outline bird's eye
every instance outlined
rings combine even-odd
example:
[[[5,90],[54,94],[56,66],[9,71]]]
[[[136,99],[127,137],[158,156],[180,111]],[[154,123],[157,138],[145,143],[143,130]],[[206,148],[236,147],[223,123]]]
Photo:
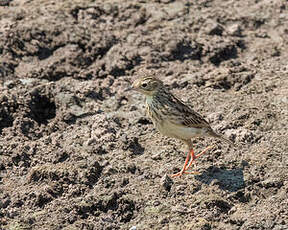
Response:
[[[147,83],[143,83],[142,86],[144,88],[148,87],[147,86]]]

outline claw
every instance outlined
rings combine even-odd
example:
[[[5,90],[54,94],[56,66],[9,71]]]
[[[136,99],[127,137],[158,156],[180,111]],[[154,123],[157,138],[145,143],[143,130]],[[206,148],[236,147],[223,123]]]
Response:
[[[196,155],[195,154],[193,149],[192,148],[188,154],[187,154],[185,162],[183,167],[181,171],[175,174],[172,174],[171,176],[172,178],[176,177],[181,176],[184,174],[189,174],[198,175],[201,173],[194,171],[187,171],[194,162],[195,164],[195,160],[199,157],[205,153],[209,150],[215,147],[215,145],[211,145],[213,146],[209,146],[200,153]],[[191,158],[189,162],[189,165],[188,162],[189,158]]]

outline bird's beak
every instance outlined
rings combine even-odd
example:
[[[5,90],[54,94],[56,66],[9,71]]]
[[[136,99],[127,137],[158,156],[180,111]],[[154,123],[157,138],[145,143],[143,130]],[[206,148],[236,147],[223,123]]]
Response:
[[[139,91],[139,81],[135,81],[131,84],[132,85],[125,90],[126,91],[131,91],[132,90]]]
[[[128,92],[126,91],[131,91],[136,89],[133,83],[132,85],[128,87],[125,91]]]
[[[129,87],[124,90],[125,92],[133,90],[133,87],[129,86],[131,87]]]
[[[130,86],[125,89],[124,92],[126,92],[131,91],[135,89],[134,84],[134,82],[132,85],[130,80],[126,80],[129,84]]]

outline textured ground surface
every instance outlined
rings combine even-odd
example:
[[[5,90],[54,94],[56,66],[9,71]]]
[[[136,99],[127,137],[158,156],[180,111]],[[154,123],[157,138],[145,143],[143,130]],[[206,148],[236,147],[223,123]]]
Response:
[[[249,0],[245,1],[229,0],[172,1],[166,0],[120,1],[94,1],[0,0],[0,11],[0,229],[128,229],[135,226],[139,229],[240,229],[288,229],[288,133],[287,129],[288,119],[288,3],[282,0]],[[176,140],[163,137],[155,131],[150,121],[145,117],[143,97],[135,92],[126,91],[132,81],[141,75],[144,69],[149,69],[165,82],[176,95],[192,104],[195,109],[209,120],[213,128],[236,142],[238,146],[234,149],[216,140],[200,139],[194,141],[196,151],[200,151],[212,142],[219,145],[199,160],[197,166],[200,176],[189,175],[171,180],[164,175],[174,173],[182,167],[186,153],[185,146]]]

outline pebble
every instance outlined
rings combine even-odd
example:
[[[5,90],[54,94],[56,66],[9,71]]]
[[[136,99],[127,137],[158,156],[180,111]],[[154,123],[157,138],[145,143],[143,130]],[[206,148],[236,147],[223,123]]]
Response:
[[[166,174],[161,178],[161,185],[163,186],[166,191],[170,191],[172,186],[174,183],[172,179]]]

